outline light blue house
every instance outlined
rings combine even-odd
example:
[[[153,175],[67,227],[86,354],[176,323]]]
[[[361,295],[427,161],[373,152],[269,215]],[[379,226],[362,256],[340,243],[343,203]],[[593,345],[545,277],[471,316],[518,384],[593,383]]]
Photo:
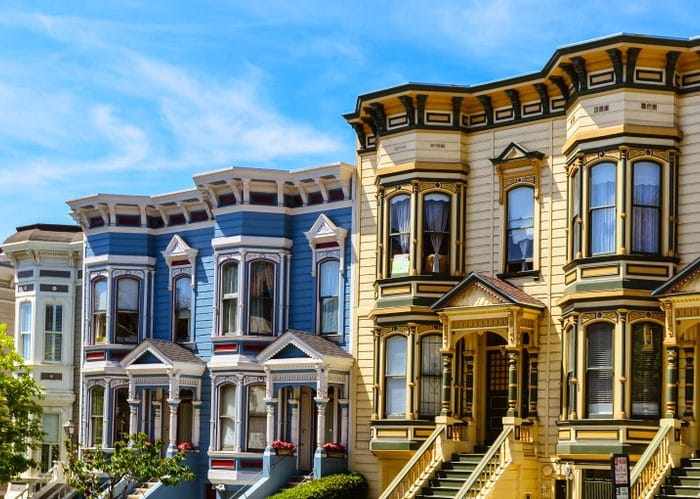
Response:
[[[154,196],[96,195],[67,202],[85,234],[82,374],[80,437],[81,446],[109,448],[126,434],[141,431],[164,442],[164,453],[193,448],[187,457],[198,477],[194,497],[228,496],[231,491],[253,485],[262,497],[294,471],[314,472],[317,476],[339,464],[327,458],[322,444],[332,442],[348,443],[349,387],[353,358],[348,352],[350,341],[350,278],[352,218],[353,166],[338,163],[293,171],[232,168],[194,176],[194,189]],[[270,445],[277,439],[293,442],[298,449],[294,458],[276,459]],[[188,485],[187,495],[192,497],[194,485]]]

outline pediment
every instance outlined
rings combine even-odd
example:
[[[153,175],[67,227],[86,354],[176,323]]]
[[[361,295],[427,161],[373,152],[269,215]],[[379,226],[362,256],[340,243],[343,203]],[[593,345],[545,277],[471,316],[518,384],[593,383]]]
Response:
[[[295,345],[289,344],[270,358],[271,359],[309,359],[310,357],[308,353],[303,351]]]
[[[493,164],[498,164],[526,159],[541,159],[544,157],[543,153],[536,151],[530,151],[525,147],[515,142],[511,142],[496,158],[492,159]]]
[[[445,307],[478,307],[498,305],[509,303],[501,297],[497,295],[479,283],[473,283],[451,298]]]
[[[319,243],[328,242],[334,242],[338,243],[346,237],[347,231],[346,229],[339,227],[327,216],[324,214],[320,214],[310,229],[304,233],[309,242],[312,246]]]
[[[193,264],[197,254],[198,250],[191,248],[182,237],[178,235],[174,235],[165,249],[162,253],[163,256],[169,264],[176,260],[183,259],[188,261]]]
[[[165,365],[162,359],[156,356],[153,352],[149,351],[145,351],[139,356],[136,359],[132,361],[130,365],[155,365],[159,364],[161,365]]]
[[[339,346],[320,336],[298,331],[288,331],[258,354],[256,359],[263,365],[283,365],[292,363],[320,365],[324,364],[339,368],[341,367],[348,368],[352,365],[353,357]]]

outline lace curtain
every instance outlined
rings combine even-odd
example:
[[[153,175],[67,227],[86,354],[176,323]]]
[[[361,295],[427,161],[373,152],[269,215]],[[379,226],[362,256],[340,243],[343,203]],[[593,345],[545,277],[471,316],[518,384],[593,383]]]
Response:
[[[391,233],[396,235],[392,236],[398,244],[401,253],[406,254],[409,252],[410,223],[410,197],[403,195],[391,198],[390,209],[390,213]]]
[[[632,247],[633,252],[650,253],[659,253],[660,185],[660,168],[658,164],[647,162],[639,162],[634,164],[633,214]]]
[[[590,233],[591,243],[591,254],[611,253],[615,251],[616,227],[615,217],[616,213],[615,205],[616,201],[616,169],[614,164],[606,163],[592,167],[590,175],[590,203],[591,229]]]
[[[446,232],[449,214],[449,200],[448,196],[441,194],[429,194],[425,196],[424,211],[425,209],[424,218],[425,228],[435,257],[432,264],[431,272],[439,272],[440,268],[440,251]],[[446,255],[441,256],[446,258]]]
[[[252,263],[251,303],[250,322],[250,333],[255,334],[263,334],[272,332],[274,272],[274,263],[262,261]]]

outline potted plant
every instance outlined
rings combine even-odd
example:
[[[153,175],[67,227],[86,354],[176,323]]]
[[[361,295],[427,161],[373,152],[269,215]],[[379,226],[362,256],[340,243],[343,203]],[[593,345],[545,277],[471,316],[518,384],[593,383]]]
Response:
[[[326,452],[327,457],[334,458],[345,458],[347,449],[342,443],[336,442],[330,442],[323,444],[323,448]]]
[[[177,445],[177,449],[182,452],[186,452],[193,451],[194,447],[192,443],[190,442],[182,442]]]
[[[275,451],[277,456],[290,456],[294,455],[295,445],[291,442],[280,440],[274,440],[272,443],[272,447]]]

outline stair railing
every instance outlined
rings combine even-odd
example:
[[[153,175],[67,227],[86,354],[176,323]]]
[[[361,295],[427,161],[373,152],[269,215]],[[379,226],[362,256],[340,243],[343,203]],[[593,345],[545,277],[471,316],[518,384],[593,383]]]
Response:
[[[441,438],[447,438],[447,425],[438,425],[430,436],[426,440],[380,496],[379,499],[401,499],[415,496],[422,485],[442,463],[444,460],[442,451],[440,447]]]
[[[631,495],[633,499],[641,499],[645,498],[653,492],[670,470],[672,466],[671,448],[674,442],[675,437],[674,424],[670,422],[662,424],[654,438],[645,450],[639,460],[632,469],[630,473]]]
[[[510,455],[508,447],[508,440],[514,429],[514,425],[507,425],[502,431],[455,496],[458,498],[476,498],[481,491],[482,488],[510,463]]]

